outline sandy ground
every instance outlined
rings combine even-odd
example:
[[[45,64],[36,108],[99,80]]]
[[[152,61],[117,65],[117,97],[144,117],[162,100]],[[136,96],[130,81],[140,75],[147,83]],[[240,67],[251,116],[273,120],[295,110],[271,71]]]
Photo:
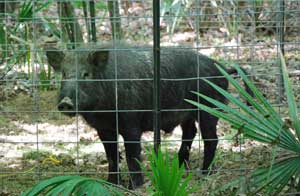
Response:
[[[15,167],[20,166],[21,162],[20,161],[24,153],[37,150],[38,151],[47,151],[54,155],[58,155],[62,153],[66,153],[72,156],[76,157],[77,154],[88,154],[95,155],[104,154],[104,148],[99,139],[95,130],[87,125],[81,117],[72,119],[73,123],[65,125],[58,125],[47,123],[43,123],[31,124],[14,121],[10,122],[19,130],[11,130],[8,134],[4,133],[0,134],[0,142],[2,143],[0,147],[0,164],[4,164],[10,167]],[[174,129],[173,134],[164,134],[162,131],[162,136],[163,146],[173,150],[175,149],[179,149],[181,142],[181,127],[179,126]],[[224,140],[219,143],[219,148],[237,151],[239,150],[239,146],[232,146],[230,140]],[[143,145],[153,145],[153,132],[145,132],[142,136],[142,141]],[[202,141],[199,143],[202,137],[197,134],[193,143],[192,150],[203,149]],[[119,140],[121,149],[123,149],[123,140],[120,135]],[[80,148],[76,148],[78,144]]]

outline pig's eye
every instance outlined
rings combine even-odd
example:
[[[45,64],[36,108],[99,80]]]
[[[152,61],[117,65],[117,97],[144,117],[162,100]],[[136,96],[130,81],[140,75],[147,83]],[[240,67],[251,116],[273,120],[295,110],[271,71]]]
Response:
[[[87,78],[91,75],[87,72],[83,72],[82,74],[82,78],[86,79]]]

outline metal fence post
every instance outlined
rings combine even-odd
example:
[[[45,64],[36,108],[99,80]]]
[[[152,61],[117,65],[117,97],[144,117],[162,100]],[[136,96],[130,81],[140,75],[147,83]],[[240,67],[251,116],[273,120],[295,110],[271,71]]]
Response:
[[[153,0],[153,46],[154,76],[153,85],[154,89],[153,94],[153,105],[154,109],[153,112],[154,140],[154,148],[157,153],[160,143],[160,113],[160,0]]]

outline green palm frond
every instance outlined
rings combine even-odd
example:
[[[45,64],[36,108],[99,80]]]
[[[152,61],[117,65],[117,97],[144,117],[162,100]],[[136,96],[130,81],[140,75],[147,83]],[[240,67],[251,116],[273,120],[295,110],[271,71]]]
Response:
[[[150,190],[153,196],[186,196],[195,191],[195,188],[188,186],[192,176],[190,173],[183,181],[184,171],[184,166],[179,166],[178,156],[174,155],[171,161],[168,152],[162,153],[160,147],[157,153],[152,149],[152,151],[148,153],[148,159],[150,162],[150,172],[140,163],[142,168],[150,180],[153,187],[152,190]]]
[[[92,178],[88,178],[80,176],[60,176],[58,177],[50,178],[50,179],[43,181],[29,190],[20,195],[23,196],[33,196],[42,195],[49,196],[58,195],[67,196],[71,195],[78,196],[95,196],[93,195],[110,196],[115,195],[119,196],[123,196],[126,191],[127,195],[138,195],[133,192],[120,186],[118,186],[102,180]]]
[[[213,194],[219,193],[231,187],[247,182],[248,190],[248,195],[253,195],[261,191],[270,195],[277,195],[285,188],[292,178],[300,178],[300,145],[299,141],[300,137],[300,125],[296,101],[288,75],[286,64],[281,54],[281,68],[283,75],[284,85],[288,103],[289,117],[291,123],[287,123],[281,115],[277,112],[241,69],[238,65],[234,65],[239,74],[254,95],[252,96],[231,76],[221,67],[216,65],[221,72],[233,87],[236,89],[241,98],[237,98],[228,92],[207,79],[204,79],[209,85],[231,102],[234,106],[229,106],[219,101],[213,99],[201,93],[193,92],[202,99],[212,104],[215,107],[210,107],[201,103],[190,100],[186,101],[209,113],[230,123],[234,129],[236,129],[247,138],[272,145],[273,149],[280,148],[288,152],[289,156],[286,156],[280,159],[276,156],[275,150],[274,155],[269,167],[265,168],[260,168],[256,170],[248,176],[240,178],[213,192]],[[251,107],[244,103],[241,99],[251,104]]]

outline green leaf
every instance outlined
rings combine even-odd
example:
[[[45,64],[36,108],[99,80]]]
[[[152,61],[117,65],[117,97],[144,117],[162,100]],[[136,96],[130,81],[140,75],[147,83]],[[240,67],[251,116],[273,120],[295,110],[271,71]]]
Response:
[[[239,121],[243,122],[242,127],[233,125],[237,129],[244,132],[246,137],[254,137],[260,141],[264,141],[269,144],[277,142],[282,147],[295,152],[299,152],[300,149],[297,141],[293,136],[290,130],[286,127],[281,119],[278,124],[278,115],[268,115],[268,117],[265,117],[266,113],[266,109],[259,109],[264,107],[268,107],[268,104],[257,104],[253,98],[228,74],[219,66],[220,70],[234,87],[238,90],[242,97],[246,97],[248,102],[256,104],[255,111],[235,97],[209,80],[204,79],[205,83],[206,82],[231,102],[238,106],[245,114],[230,108],[230,107],[223,103],[206,96],[199,93],[194,93],[202,98],[223,110],[231,115],[235,116]],[[249,83],[248,86],[253,91],[258,91],[254,86],[250,84],[247,78],[241,70],[237,68],[238,71],[241,71],[241,75],[244,80]],[[224,118],[223,114],[218,112],[218,118]],[[259,98],[260,93],[255,93]],[[227,121],[231,123],[233,122],[228,120],[228,116]],[[272,111],[272,109],[267,109],[268,111]],[[259,99],[262,99],[266,101],[263,97]],[[199,108],[202,109],[203,105]]]
[[[187,178],[183,181],[181,185],[179,185],[178,192],[177,190],[176,196],[183,196],[187,195],[191,193],[192,189],[190,190],[188,190],[188,184],[190,181],[192,177],[190,173]]]
[[[136,193],[120,186],[101,180],[90,178],[83,177],[79,176],[59,176],[43,181],[31,189],[22,194],[22,196],[35,196],[41,194],[48,196],[57,195],[67,195],[65,196],[74,195],[99,195],[108,196],[115,195],[121,196],[125,195],[119,191],[126,192],[131,195],[137,195]]]
[[[34,196],[39,194],[43,191],[50,186],[54,186],[58,184],[60,184],[73,178],[75,177],[73,176],[58,176],[60,177],[55,177],[44,181],[39,184],[31,189],[29,192],[27,192],[26,196]]]
[[[87,191],[88,189],[87,194],[87,196],[91,196],[98,195],[109,196],[113,195],[110,192],[110,191],[100,184],[95,182],[93,182],[88,185],[90,186],[86,188],[88,188]]]
[[[179,162],[177,154],[173,155],[172,162],[171,160],[168,151],[166,151],[163,154],[160,148],[156,154],[153,148],[151,152],[147,152],[147,156],[150,162],[149,165],[151,170],[149,173],[144,166],[140,164],[142,169],[146,174],[146,175],[150,180],[152,184],[153,188],[148,191],[152,196],[171,196],[176,195],[176,193],[182,191],[179,189],[183,189],[182,192],[186,193],[195,191],[195,189],[189,189],[188,184],[184,183],[191,178],[190,174],[188,178],[189,179],[182,182],[184,171],[184,166],[179,167]]]
[[[281,128],[283,124],[283,122],[280,115],[276,112],[272,106],[266,99],[262,94],[255,86],[253,83],[245,74],[239,67],[237,64],[234,64],[235,67],[238,72],[238,73],[242,78],[246,84],[250,89],[253,92],[254,96],[257,100],[253,99],[250,97],[247,98],[247,100],[244,96],[245,100],[246,100],[250,102],[252,106],[256,106],[255,108],[266,118],[269,120],[274,121],[279,124],[277,128]],[[258,106],[257,107],[257,102],[262,103]]]
[[[82,177],[78,177],[80,178],[75,178],[70,180],[63,184],[65,185],[63,185],[65,188],[63,194],[63,196],[67,196],[71,195],[74,191],[76,187],[80,186],[80,183],[84,182],[86,179]]]
[[[45,196],[60,195],[58,194],[62,193],[65,188],[66,187],[59,185],[61,184],[57,184],[54,186],[50,189],[49,189],[47,194],[45,194]]]
[[[230,114],[224,113],[220,111],[217,109],[212,108],[206,105],[190,100],[185,99],[185,101],[186,101],[198,107],[202,110],[207,112],[232,124],[233,128],[237,129],[238,130],[243,130],[245,135],[248,137],[256,139],[258,141],[266,143],[271,143],[272,140],[269,139],[261,136],[257,134],[256,130],[251,129],[251,127],[247,124],[238,118]]]
[[[252,104],[251,108],[232,95],[209,80],[203,80],[206,82],[227,99],[238,107],[237,109],[232,108],[224,103],[220,102],[200,93],[195,93],[200,99],[210,103],[209,106],[192,100],[185,100],[188,102],[209,113],[230,123],[233,128],[243,132],[248,138],[273,145],[272,159],[269,167],[257,169],[248,177],[242,177],[228,184],[213,192],[212,195],[221,193],[230,188],[243,183],[248,185],[249,189],[247,195],[254,195],[261,192],[267,195],[278,195],[293,177],[300,178],[300,158],[299,154],[300,150],[300,144],[299,140],[300,132],[300,125],[296,102],[288,76],[284,60],[281,54],[282,68],[285,88],[288,100],[289,114],[292,121],[292,127],[286,125],[279,113],[277,113],[270,103],[264,98],[262,94],[240,68],[236,65],[234,66],[246,84],[253,93],[253,98],[235,81],[233,77],[226,73],[223,68],[217,65],[220,71],[239,93],[241,98]],[[290,151],[290,156],[280,157],[277,156],[277,147],[286,149]]]
[[[270,173],[269,168],[262,168],[255,171],[251,177],[253,179],[251,185],[249,186],[257,188],[256,189],[256,190],[252,192],[260,192],[258,191],[265,189],[271,192],[272,194],[276,192],[280,192],[281,189],[285,186],[286,186],[289,181],[297,172],[300,166],[299,165],[300,158],[298,157],[292,157],[277,162],[271,167],[273,168],[271,172]],[[270,176],[270,178],[267,177]]]
[[[260,116],[258,117],[262,117],[271,116],[269,117],[268,117],[268,121],[272,121],[274,124],[275,128],[280,129],[278,128],[282,127],[283,122],[280,117],[274,110],[264,97],[260,92],[253,84],[241,69],[236,65],[235,66],[236,69],[251,91],[256,99],[253,98],[240,84],[219,65],[216,65],[221,72],[225,77],[235,88],[238,91],[242,98],[243,98],[255,108]],[[231,97],[227,97],[230,101],[231,101]]]
[[[228,96],[227,97],[228,93],[222,94],[231,101],[235,103],[242,108],[242,109],[247,112],[245,114],[235,109],[233,109],[225,104],[219,101],[217,101],[207,96],[203,95],[199,93],[193,92],[195,94],[209,102],[216,106],[216,107],[221,109],[225,112],[229,113],[233,115],[237,118],[238,118],[246,124],[250,126],[252,126],[258,130],[256,131],[261,131],[262,138],[263,137],[268,137],[272,140],[276,139],[279,135],[271,131],[270,132],[268,131],[274,126],[269,121],[263,120],[264,118],[244,104],[236,98],[232,96]],[[208,83],[212,85],[211,83],[207,81]],[[268,136],[266,132],[269,132]]]
[[[239,130],[244,132],[247,137],[252,137],[254,133],[256,138],[261,137],[260,141],[265,140],[265,143],[273,143],[278,140],[280,146],[289,150],[296,152],[298,152],[299,147],[297,147],[295,139],[290,139],[289,135],[292,135],[290,130],[282,130],[283,128],[279,129],[274,126],[273,121],[269,119],[265,119],[254,111],[253,111],[247,106],[234,97],[227,97],[227,93],[222,94],[231,101],[234,102],[239,102],[238,106],[244,107],[248,107],[247,111],[245,114],[235,109],[233,109],[227,105],[221,102],[199,93],[193,92],[195,94],[216,106],[215,110],[218,111],[218,108],[224,110],[224,112],[220,113],[219,118],[224,118],[225,112],[233,116],[229,117],[230,118],[238,119],[239,121],[243,122],[242,127],[235,127]],[[198,105],[201,109],[203,107]],[[209,83],[212,85],[214,84]]]
[[[281,60],[281,66],[283,77],[284,85],[287,97],[288,102],[289,114],[292,121],[293,127],[295,129],[298,139],[298,143],[299,145],[300,133],[300,125],[299,118],[298,114],[296,101],[294,95],[291,84],[288,78],[288,74],[286,64],[283,56],[281,52],[280,54]]]
[[[279,130],[285,127],[285,125],[280,116],[281,115],[277,113],[271,105],[264,97],[262,94],[255,86],[245,74],[239,67],[237,64],[234,64],[235,67],[239,74],[254,94],[256,98],[261,102],[268,112],[269,116],[269,117],[266,116],[265,118],[270,121],[276,120],[275,121],[279,122],[280,126],[278,129]],[[287,143],[290,143],[290,148],[288,149],[295,149],[292,151],[299,152],[300,152],[300,146],[297,144],[299,144],[295,139],[295,138],[289,129],[288,131],[284,131],[283,135],[281,135],[281,137],[290,142]],[[253,104],[253,102],[250,103]],[[254,103],[255,105],[255,100]]]

